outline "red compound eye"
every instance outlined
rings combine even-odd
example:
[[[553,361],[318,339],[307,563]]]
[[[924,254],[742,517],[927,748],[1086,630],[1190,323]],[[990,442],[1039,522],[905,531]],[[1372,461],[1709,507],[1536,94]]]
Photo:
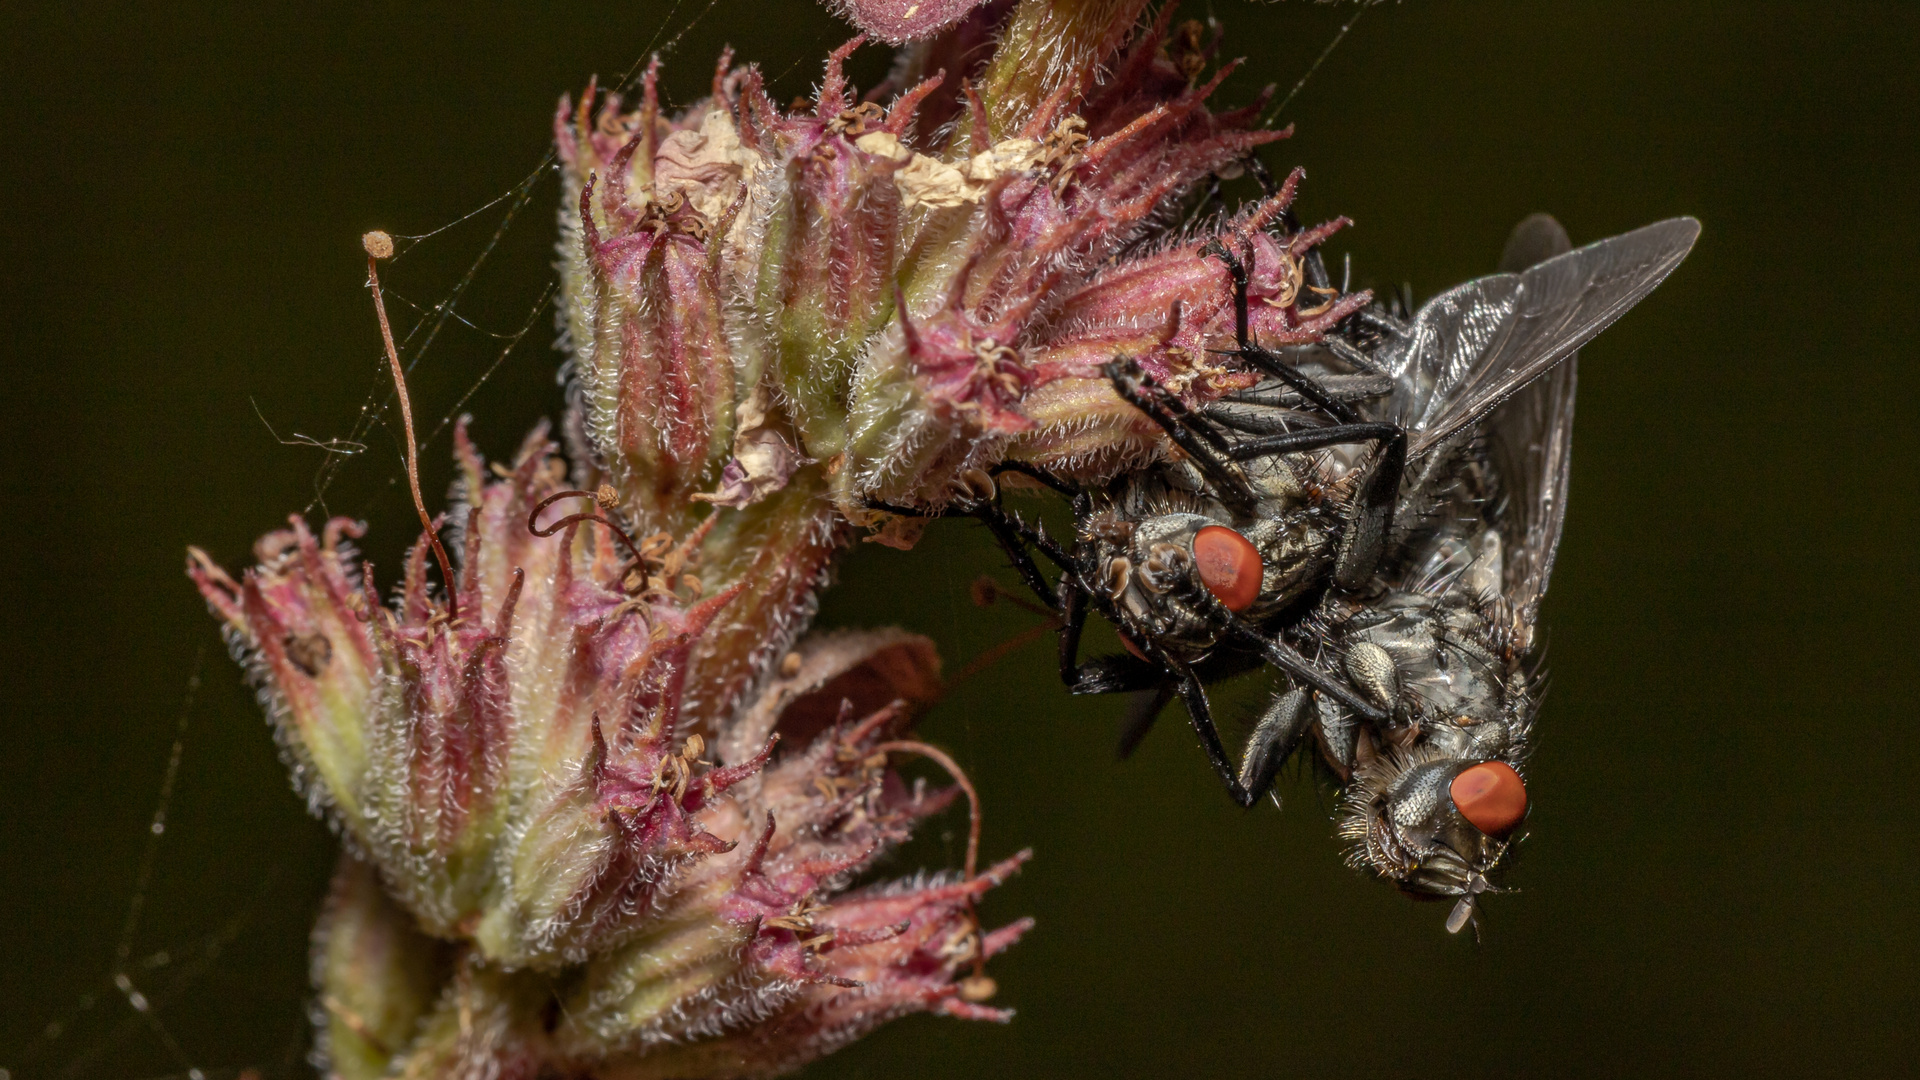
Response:
[[[1527,795],[1523,780],[1509,764],[1490,760],[1465,769],[1453,779],[1449,791],[1455,806],[1470,823],[1488,836],[1499,837],[1515,828],[1526,814]]]
[[[1202,583],[1229,611],[1240,612],[1250,607],[1260,595],[1263,567],[1259,552],[1249,540],[1231,528],[1213,525],[1200,529],[1193,539],[1193,551]]]

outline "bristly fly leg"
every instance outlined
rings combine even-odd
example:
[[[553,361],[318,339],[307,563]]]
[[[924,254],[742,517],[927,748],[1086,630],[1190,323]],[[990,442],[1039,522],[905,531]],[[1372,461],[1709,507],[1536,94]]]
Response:
[[[1362,485],[1346,511],[1346,524],[1334,562],[1334,580],[1342,589],[1355,590],[1366,584],[1381,557],[1392,522],[1406,465],[1407,435],[1400,425],[1382,422],[1358,422],[1250,438],[1235,445],[1228,455],[1237,462],[1272,456],[1316,450],[1347,443],[1376,442],[1382,449],[1365,468]]]
[[[1047,607],[1057,609],[1057,588],[1043,575],[1028,549],[1029,544],[1059,566],[1065,576],[1073,576],[1074,568],[1069,558],[1043,533],[1030,528],[998,505],[996,498],[962,501],[937,511],[897,505],[870,499],[864,504],[870,509],[909,518],[970,517],[978,519],[987,527],[1008,557],[1021,580]]]
[[[1129,359],[1110,361],[1102,367],[1117,395],[1154,421],[1189,457],[1197,468],[1220,488],[1216,495],[1239,510],[1250,510],[1257,500],[1245,478],[1226,456],[1228,441],[1210,425],[1193,421],[1184,404],[1156,384]]]
[[[1216,238],[1201,248],[1199,255],[1220,258],[1234,282],[1235,331],[1236,348],[1230,352],[1261,371],[1285,383],[1336,421],[1355,422],[1360,418],[1352,408],[1322,387],[1316,380],[1287,364],[1277,356],[1253,343],[1251,339],[1248,291],[1249,273],[1246,263]]]
[[[1315,714],[1311,694],[1304,689],[1296,687],[1276,696],[1249,738],[1239,773],[1239,781],[1243,789],[1257,796],[1271,787],[1281,765],[1291,756],[1309,729]]]
[[[1211,764],[1233,800],[1243,808],[1250,808],[1264,790],[1253,791],[1244,786],[1228,758],[1213,718],[1205,691],[1197,675],[1183,665],[1169,664],[1176,676],[1178,689],[1189,714],[1190,721]]]
[[[1234,461],[1249,461],[1265,457],[1323,449],[1338,445],[1362,442],[1376,442],[1390,448],[1397,442],[1400,448],[1400,457],[1404,459],[1406,433],[1399,425],[1385,422],[1363,422],[1339,424],[1251,438],[1235,444],[1227,454]]]
[[[1227,611],[1222,606],[1218,613],[1222,627],[1230,637],[1245,646],[1258,651],[1269,663],[1278,668],[1293,682],[1339,701],[1358,716],[1376,724],[1384,723],[1389,717],[1378,705],[1362,697],[1342,681],[1328,675],[1283,641],[1263,633],[1253,625]]]
[[[1166,679],[1165,667],[1124,652],[1081,662],[1078,655],[1091,597],[1080,572],[1081,563],[1038,529],[1031,528],[998,504],[997,490],[991,497],[957,501],[954,505],[935,511],[869,500],[868,508],[905,517],[975,517],[990,529],[1024,583],[1061,618],[1058,657],[1060,680],[1074,694],[1111,694],[1153,689]],[[1058,582],[1050,586],[1033,555],[1037,551],[1061,570]],[[1085,512],[1087,495],[1075,493],[1075,513]]]

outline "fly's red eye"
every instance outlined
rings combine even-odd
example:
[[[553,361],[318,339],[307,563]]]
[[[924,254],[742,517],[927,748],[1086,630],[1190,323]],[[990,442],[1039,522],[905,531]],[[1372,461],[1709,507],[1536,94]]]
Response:
[[[1263,566],[1260,554],[1251,542],[1234,530],[1223,526],[1211,525],[1198,530],[1193,542],[1193,552],[1202,583],[1229,611],[1240,612],[1250,607],[1259,596],[1262,584]]]
[[[1465,769],[1453,779],[1449,791],[1455,806],[1466,820],[1488,836],[1499,837],[1515,828],[1526,814],[1527,794],[1523,780],[1509,764],[1490,760]]]

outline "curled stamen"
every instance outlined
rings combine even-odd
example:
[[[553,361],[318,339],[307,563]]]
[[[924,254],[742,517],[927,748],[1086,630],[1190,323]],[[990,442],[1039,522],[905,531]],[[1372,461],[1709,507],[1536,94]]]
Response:
[[[384,305],[383,295],[377,274],[377,262],[394,254],[395,249],[391,237],[383,231],[376,230],[363,235],[363,247],[368,255],[369,280],[387,358],[389,362],[403,421],[407,455],[406,468],[412,499],[443,576],[450,619],[458,619],[457,588],[448,557],[437,535],[432,518],[425,507],[418,478],[417,445],[406,382]]]
[[[594,522],[605,526],[617,536],[631,554],[636,564],[644,563],[643,556],[629,535],[618,525],[606,517],[592,511],[565,516],[543,529],[538,524],[539,516],[546,508],[563,499],[571,497],[580,497],[594,500],[597,506],[605,505],[601,492],[571,489],[558,492],[542,500],[530,511],[527,521],[528,530],[537,537],[549,537],[571,524],[584,521]]]
[[[970,806],[970,823],[967,850],[964,865],[965,878],[970,882],[977,877],[977,858],[982,825],[982,812],[978,794],[964,770],[945,752],[929,744],[915,740],[892,740],[872,747],[874,753],[901,752],[914,753],[931,759],[947,771],[968,798]],[[992,995],[992,982],[984,973],[985,955],[983,949],[976,948],[973,960],[973,976],[967,981],[973,985],[962,992],[983,999]],[[972,896],[967,899],[967,911],[973,923],[973,935],[979,936],[979,920]]]
[[[976,876],[978,852],[982,821],[981,805],[976,790],[963,769],[945,752],[929,744],[915,740],[893,740],[873,746],[872,753],[902,752],[918,754],[934,761],[947,771],[968,797],[970,804],[970,825],[967,852],[964,866],[966,879],[971,880]]]

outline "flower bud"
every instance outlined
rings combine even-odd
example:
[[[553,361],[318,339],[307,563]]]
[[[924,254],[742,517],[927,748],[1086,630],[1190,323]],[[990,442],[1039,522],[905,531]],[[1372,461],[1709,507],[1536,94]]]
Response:
[[[313,938],[314,1017],[317,1030],[315,1064],[326,1074],[348,1080],[374,1080],[385,1075],[394,1056],[408,1046],[421,1019],[432,1011],[452,961],[448,948],[421,934],[410,917],[389,899],[372,868],[350,856],[342,857]]]
[[[1254,381],[1237,359],[1230,252],[1248,272],[1249,330],[1266,347],[1311,342],[1369,300],[1306,287],[1302,260],[1345,220],[1298,232],[1276,231],[1300,175],[1253,208],[1174,231],[1166,208],[1210,175],[1230,174],[1279,133],[1256,126],[1262,105],[1216,114],[1206,104],[1226,76],[1196,29],[1170,33],[1171,6],[1140,32],[1141,0],[906,4],[848,0],[857,18],[888,39],[918,38],[889,83],[862,96],[843,70],[860,37],[831,54],[818,95],[785,111],[768,99],[759,71],[722,55],[708,96],[673,116],[661,110],[656,61],[633,104],[593,88],[554,119],[566,190],[560,219],[571,470],[540,427],[506,466],[483,463],[461,423],[445,595],[429,588],[426,542],[409,551],[392,607],[349,545],[362,528],[342,519],[270,534],[237,580],[195,549],[189,569],[259,691],[301,789],[339,828],[349,848],[314,953],[328,1047],[341,1076],[765,1076],[797,1066],[907,1011],[1001,1020],[983,964],[1028,927],[982,932],[975,904],[1026,857],[967,874],[848,888],[956,793],[903,782],[889,755],[928,748],[900,737],[943,687],[931,643],[896,630],[802,636],[838,555],[863,525],[894,546],[911,546],[919,521],[875,512],[875,501],[936,510],[983,470],[1012,459],[1093,483],[1166,453],[1166,437],[1115,394],[1101,369],[1118,356],[1196,405]]]
[[[1208,50],[1169,33],[1170,8],[1144,34],[1131,34],[1138,3],[1089,0],[1068,5],[1016,5],[978,87],[937,73],[897,91],[890,104],[856,103],[841,66],[861,37],[832,53],[819,95],[791,114],[767,100],[755,69],[719,69],[710,96],[673,119],[660,116],[650,68],[639,108],[627,113],[616,96],[565,107],[555,122],[570,182],[567,295],[586,449],[643,528],[688,528],[690,497],[744,510],[791,487],[815,507],[811,534],[828,549],[845,540],[819,493],[849,522],[870,523],[869,501],[940,505],[952,476],[1011,456],[1090,479],[1161,452],[1163,436],[1099,383],[1098,366],[1123,354],[1196,401],[1246,386],[1253,376],[1208,351],[1233,347],[1232,283],[1222,262],[1200,254],[1213,239],[1230,245],[1252,270],[1253,332],[1267,346],[1309,341],[1366,302],[1364,294],[1329,304],[1299,288],[1301,257],[1337,225],[1277,239],[1265,230],[1289,204],[1297,178],[1254,211],[1168,244],[1153,244],[1168,203],[1211,173],[1235,171],[1253,150],[1286,134],[1254,127],[1260,107],[1214,114],[1205,105],[1232,66],[1199,80]],[[921,115],[956,114],[960,124],[948,146],[921,146]],[[734,540],[722,530],[702,541],[710,560],[727,563]]]
[[[488,470],[460,425],[455,436],[465,507],[453,606],[427,589],[424,543],[410,551],[396,606],[382,606],[372,573],[343,542],[359,528],[331,521],[317,537],[301,522],[261,543],[262,564],[235,579],[196,551],[190,570],[252,675],[304,784],[351,842],[314,947],[327,1051],[340,1075],[538,1071],[545,1067],[652,1076],[662,1055],[690,1055],[736,1073],[805,1060],[890,1017],[916,1009],[997,1018],[960,998],[959,981],[1020,931],[980,936],[972,902],[1025,856],[977,877],[843,896],[848,883],[956,794],[903,782],[888,761],[914,710],[940,694],[938,658],[927,640],[897,631],[839,632],[801,643],[708,737],[688,718],[697,650],[750,593],[744,584],[710,594],[696,577],[696,537],[631,537],[599,512],[605,503],[561,486],[567,471],[538,429],[510,467]]]

